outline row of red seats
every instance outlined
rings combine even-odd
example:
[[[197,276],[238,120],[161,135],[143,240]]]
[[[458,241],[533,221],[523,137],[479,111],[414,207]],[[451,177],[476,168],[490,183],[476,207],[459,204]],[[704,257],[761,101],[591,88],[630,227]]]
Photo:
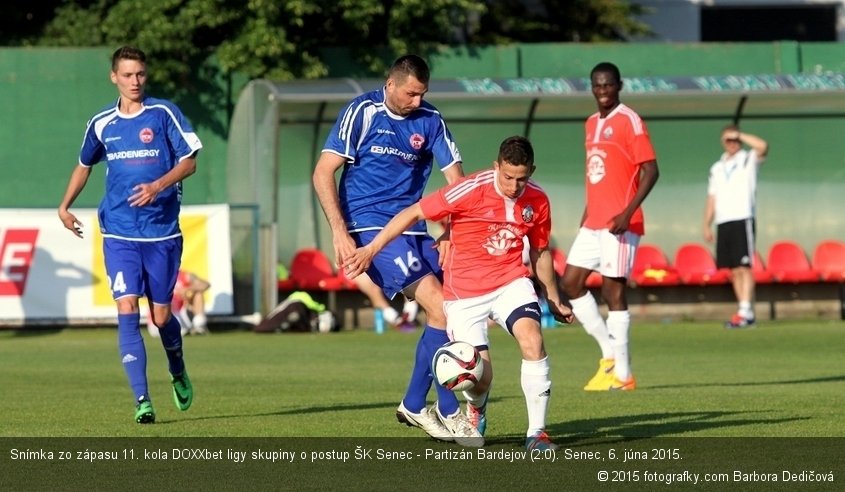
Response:
[[[845,243],[835,240],[824,240],[817,244],[810,259],[799,244],[793,241],[781,240],[772,244],[767,255],[767,263],[756,251],[752,263],[752,271],[757,283],[790,283],[845,282]],[[633,285],[646,286],[700,285],[713,285],[728,284],[730,280],[729,270],[717,268],[711,250],[700,243],[685,243],[676,250],[673,264],[660,247],[652,244],[641,244],[637,252],[630,280]],[[566,262],[565,254],[559,250],[554,250],[555,268],[561,275]],[[598,287],[602,280],[595,271],[587,280],[588,287]]]
[[[756,282],[762,284],[771,283],[845,282],[845,243],[835,240],[825,240],[818,243],[809,259],[801,246],[793,241],[781,240],[771,244],[765,264],[760,254],[756,252],[752,264],[752,269]],[[710,249],[698,243],[685,243],[676,250],[673,264],[659,246],[651,244],[641,244],[636,256],[630,280],[632,284],[642,286],[704,285],[728,284],[731,280],[728,269],[717,269]],[[329,291],[357,290],[357,285],[346,277],[342,271],[336,271],[326,254],[316,248],[305,248],[296,252],[291,263],[288,279],[278,281],[279,291],[306,290]],[[553,249],[554,268],[562,276],[566,263],[566,255],[561,249]],[[594,271],[588,278],[587,286],[592,288],[601,286],[601,276]]]

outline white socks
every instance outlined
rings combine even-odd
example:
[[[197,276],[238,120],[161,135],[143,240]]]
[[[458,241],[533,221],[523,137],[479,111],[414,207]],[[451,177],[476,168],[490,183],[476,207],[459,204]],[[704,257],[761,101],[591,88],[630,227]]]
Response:
[[[587,294],[581,297],[571,300],[572,310],[574,314],[589,335],[596,339],[601,349],[603,359],[614,359],[614,348],[611,343],[607,326],[599,311],[598,306],[592,294],[588,292]]]
[[[403,306],[403,314],[406,320],[410,321],[414,321],[417,317],[419,309],[419,305],[416,301],[406,300]]]
[[[472,405],[477,409],[483,410],[486,405],[490,391],[489,387],[484,393],[480,394],[474,394],[467,391],[462,392],[466,402]]]
[[[603,359],[613,359],[615,363],[615,375],[622,381],[627,381],[631,376],[629,348],[630,315],[629,311],[609,311],[607,321],[603,319],[593,296],[590,292],[579,298],[570,300],[575,317],[582,323],[586,332],[597,341],[601,349]]]
[[[739,302],[739,306],[738,313],[741,316],[746,319],[753,319],[754,315],[753,311],[751,307],[751,302],[745,301],[741,301],[743,302]]]
[[[551,382],[549,378],[550,369],[547,357],[537,361],[531,361],[523,360],[521,368],[521,385],[526,401],[528,416],[528,426],[527,437],[545,429],[545,421],[550,393]]]
[[[392,307],[387,307],[382,310],[383,318],[386,323],[391,325],[396,324],[397,320],[399,319],[399,315],[397,311]]]
[[[200,330],[205,330],[207,323],[207,319],[205,314],[201,313],[195,315],[193,319],[193,326]]]
[[[615,368],[616,377],[621,381],[627,381],[631,376],[629,348],[630,315],[629,311],[609,311],[607,321],[607,327],[614,352]]]

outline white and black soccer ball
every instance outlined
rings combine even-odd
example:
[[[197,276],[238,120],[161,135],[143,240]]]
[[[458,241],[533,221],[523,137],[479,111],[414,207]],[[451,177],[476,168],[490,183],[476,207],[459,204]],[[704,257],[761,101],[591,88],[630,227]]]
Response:
[[[442,386],[452,391],[465,391],[474,387],[482,377],[484,364],[483,360],[475,347],[467,342],[453,341],[442,346],[436,351],[432,361],[432,369],[436,382]]]

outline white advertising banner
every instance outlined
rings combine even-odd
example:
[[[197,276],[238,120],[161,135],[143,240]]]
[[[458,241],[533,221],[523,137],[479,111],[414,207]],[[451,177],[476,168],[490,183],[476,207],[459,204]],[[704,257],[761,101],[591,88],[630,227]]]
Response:
[[[83,239],[78,238],[63,227],[54,209],[0,209],[0,325],[43,324],[52,320],[71,324],[105,322],[116,323],[116,307],[111,295],[105,270],[96,209],[73,209],[73,213],[83,224]],[[212,287],[205,293],[206,310],[209,315],[228,315],[233,313],[233,297],[228,205],[182,206],[180,218],[183,240],[182,268],[208,280]]]

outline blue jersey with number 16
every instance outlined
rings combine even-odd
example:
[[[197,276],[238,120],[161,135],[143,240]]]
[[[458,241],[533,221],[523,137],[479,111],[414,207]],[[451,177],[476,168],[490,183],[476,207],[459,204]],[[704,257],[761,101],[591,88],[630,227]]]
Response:
[[[391,113],[385,104],[384,89],[366,93],[352,100],[341,112],[326,142],[323,152],[331,152],[347,158],[340,180],[338,194],[349,232],[380,229],[395,215],[421,198],[431,172],[433,160],[436,159],[441,171],[461,161],[460,154],[444,121],[435,107],[424,101],[418,109],[404,117]],[[420,221],[407,232],[416,234],[426,233],[425,221]]]
[[[131,207],[128,200],[136,191],[134,186],[155,181],[175,167],[183,159],[193,155],[203,146],[192,128],[177,106],[166,100],[145,97],[141,111],[133,114],[124,114],[119,111],[119,101],[96,114],[88,123],[80,152],[79,163],[85,166],[92,166],[104,160],[107,162],[105,193],[98,210],[101,231],[104,237],[141,241],[159,240],[177,237],[181,234],[178,221],[181,198],[181,182],[162,191],[151,204],[139,207]]]

